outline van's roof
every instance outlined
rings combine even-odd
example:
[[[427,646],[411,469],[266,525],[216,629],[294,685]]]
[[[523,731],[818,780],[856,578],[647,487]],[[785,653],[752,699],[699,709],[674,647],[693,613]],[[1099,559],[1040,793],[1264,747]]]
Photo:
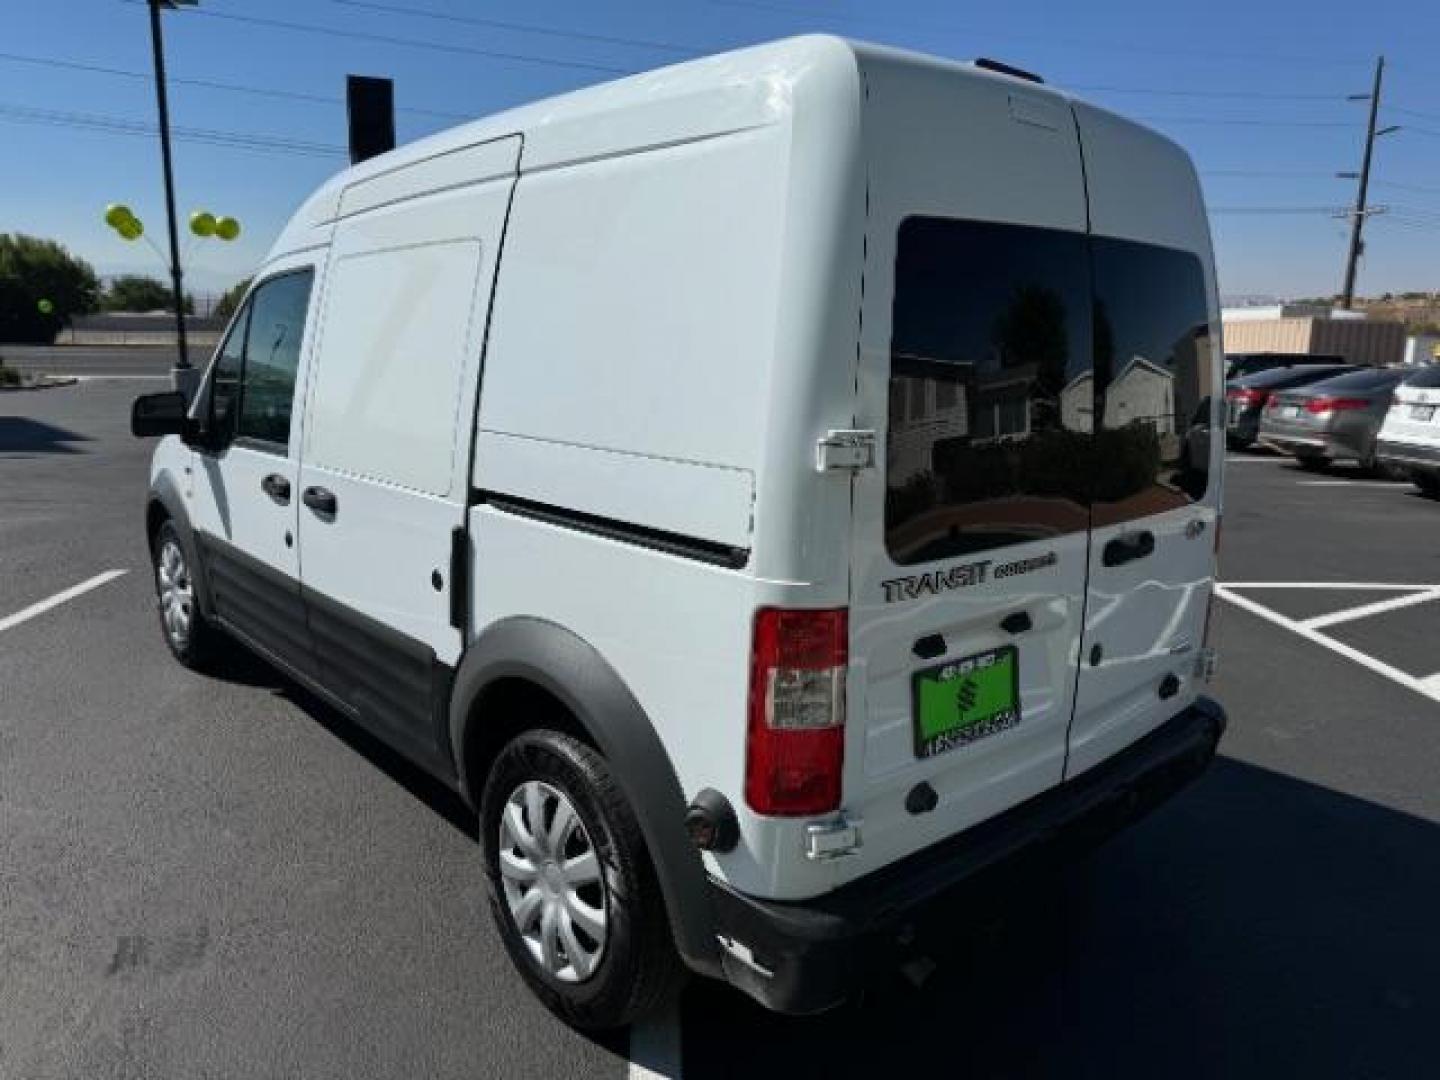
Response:
[[[779,122],[790,113],[799,84],[818,82],[854,87],[855,72],[869,57],[937,68],[980,80],[1001,80],[1035,94],[1070,98],[1059,90],[966,63],[818,34],[795,37],[688,61],[563,94],[455,126],[338,172],[306,201],[272,249],[272,256],[314,245],[309,230],[336,217],[341,191],[354,183],[463,148],[517,134],[523,138],[520,172],[700,139]]]

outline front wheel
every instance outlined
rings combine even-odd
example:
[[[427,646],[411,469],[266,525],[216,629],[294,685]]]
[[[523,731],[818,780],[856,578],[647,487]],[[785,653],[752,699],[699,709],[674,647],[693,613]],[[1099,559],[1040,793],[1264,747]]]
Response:
[[[547,730],[523,733],[504,748],[489,772],[481,802],[480,826],[492,912],[510,957],[531,988],[548,1008],[576,1028],[599,1030],[618,1027],[659,1008],[677,994],[683,971],[672,941],[663,899],[635,816],[602,756],[569,735]]]
[[[1412,480],[1422,493],[1431,498],[1440,498],[1440,474],[1417,472],[1412,474]]]
[[[200,671],[213,656],[218,632],[201,613],[196,595],[193,556],[173,522],[167,520],[159,528],[153,545],[155,578],[160,626],[165,642],[174,656],[187,667]]]

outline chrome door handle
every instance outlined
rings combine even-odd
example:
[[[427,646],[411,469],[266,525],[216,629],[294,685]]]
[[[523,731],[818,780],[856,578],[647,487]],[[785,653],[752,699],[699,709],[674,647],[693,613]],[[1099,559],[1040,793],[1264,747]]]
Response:
[[[276,503],[282,505],[288,505],[291,497],[291,484],[285,477],[273,473],[264,477],[260,483],[262,490]]]

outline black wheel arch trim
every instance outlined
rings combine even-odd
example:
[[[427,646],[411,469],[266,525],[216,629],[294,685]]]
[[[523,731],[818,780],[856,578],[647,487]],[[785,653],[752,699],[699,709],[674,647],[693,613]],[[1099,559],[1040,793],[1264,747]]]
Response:
[[[207,573],[194,530],[187,513],[184,500],[178,483],[171,472],[162,469],[150,483],[146,504],[146,518],[147,540],[151,539],[149,535],[149,515],[157,504],[164,509],[167,516],[174,524],[188,548],[192,565],[190,570],[201,612],[208,617],[213,615],[214,611]]]
[[[468,647],[455,676],[449,717],[451,740],[461,793],[475,805],[483,778],[466,776],[465,744],[472,724],[484,724],[484,717],[473,710],[488,686],[503,678],[522,678],[541,687],[563,703],[597,745],[626,794],[638,820],[657,873],[677,948],[690,968],[710,975],[722,974],[707,872],[684,828],[685,800],[676,772],[648,716],[618,674],[588,642],[558,624],[534,617],[511,617],[490,626]]]

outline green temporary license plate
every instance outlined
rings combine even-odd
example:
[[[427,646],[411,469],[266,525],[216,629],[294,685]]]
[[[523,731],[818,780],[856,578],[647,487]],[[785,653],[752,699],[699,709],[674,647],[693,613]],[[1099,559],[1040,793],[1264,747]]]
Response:
[[[973,742],[1017,725],[1020,720],[1018,653],[1013,645],[998,648],[919,672],[913,676],[916,757],[926,758]]]

